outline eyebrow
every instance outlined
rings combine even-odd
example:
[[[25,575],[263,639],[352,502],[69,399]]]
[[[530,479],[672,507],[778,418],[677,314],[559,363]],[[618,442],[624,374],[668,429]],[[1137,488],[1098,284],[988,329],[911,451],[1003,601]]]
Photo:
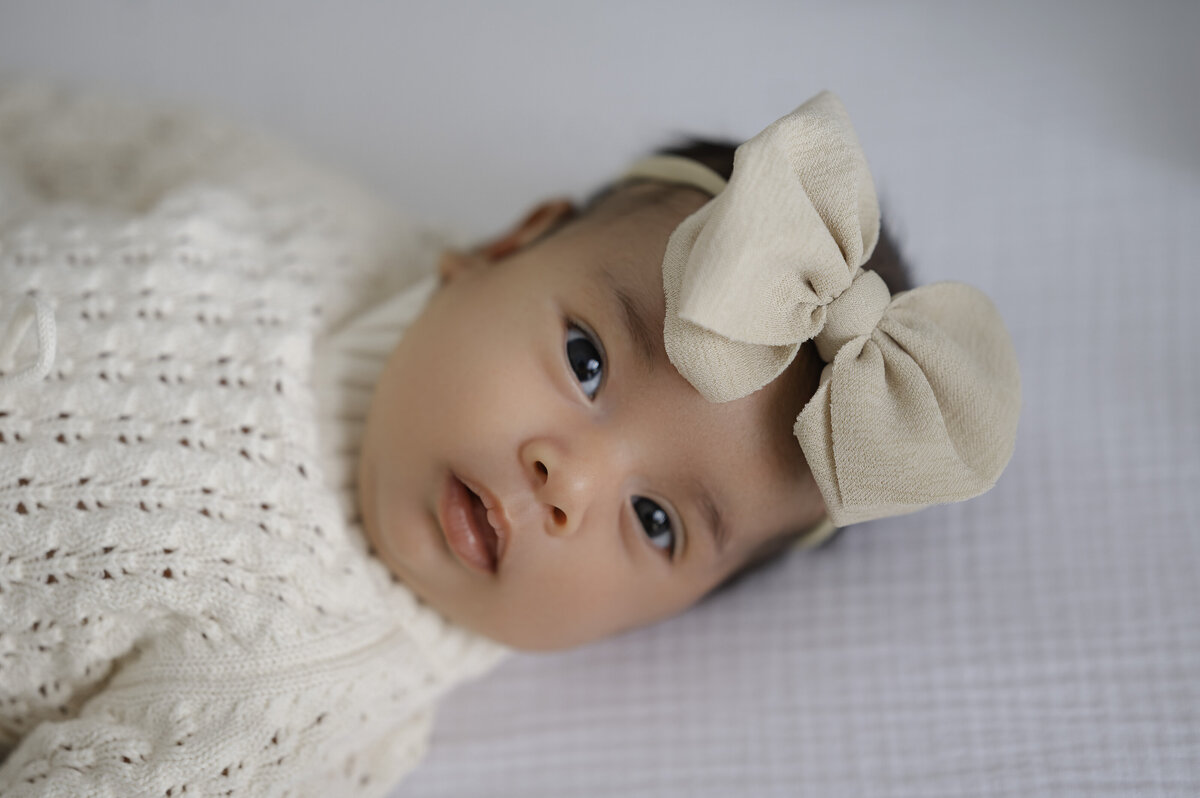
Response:
[[[712,537],[718,556],[724,555],[729,537],[729,530],[725,522],[719,506],[703,483],[696,481],[696,486],[700,507],[707,522],[706,527]]]
[[[657,359],[660,335],[656,335],[655,330],[659,325],[651,322],[649,308],[627,291],[609,271],[603,270],[607,286],[618,301],[626,328],[646,366],[651,368]]]

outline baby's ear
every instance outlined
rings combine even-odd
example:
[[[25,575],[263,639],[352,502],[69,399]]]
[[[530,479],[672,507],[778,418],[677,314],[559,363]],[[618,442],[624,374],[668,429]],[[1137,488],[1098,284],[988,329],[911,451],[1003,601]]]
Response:
[[[494,263],[531,244],[560,224],[576,216],[578,211],[568,198],[557,198],[542,202],[531,210],[525,217],[510,229],[493,239],[477,246],[469,252],[447,249],[442,254],[438,264],[439,274],[444,282],[450,282],[465,272]]]
[[[522,220],[497,238],[480,246],[476,250],[492,261],[497,261],[522,248],[528,246],[562,222],[569,220],[578,214],[575,207],[569,198],[555,198],[541,203],[529,211]]]
[[[485,259],[477,253],[468,253],[453,249],[447,249],[442,252],[438,264],[438,271],[440,279],[444,283],[452,282],[460,276],[467,272],[485,266]]]

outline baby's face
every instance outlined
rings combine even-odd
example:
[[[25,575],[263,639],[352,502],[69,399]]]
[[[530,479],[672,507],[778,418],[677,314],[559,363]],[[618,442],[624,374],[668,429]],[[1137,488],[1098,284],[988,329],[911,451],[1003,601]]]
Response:
[[[600,224],[587,219],[495,263],[478,259],[445,282],[390,356],[377,384],[363,438],[358,495],[366,531],[377,554],[396,576],[453,621],[517,649],[546,650],[570,647],[671,616],[693,604],[745,560],[757,543],[820,515],[821,503],[791,430],[808,375],[795,368],[750,397],[724,404],[709,404],[670,364],[662,345],[664,304],[660,264],[671,229],[706,200],[699,192],[683,192],[669,207]],[[473,536],[494,541],[500,559],[458,543]]]

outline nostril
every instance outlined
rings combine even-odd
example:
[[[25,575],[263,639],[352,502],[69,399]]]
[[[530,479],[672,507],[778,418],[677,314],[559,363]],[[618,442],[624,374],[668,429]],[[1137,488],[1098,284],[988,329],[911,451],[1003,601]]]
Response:
[[[544,482],[548,476],[548,470],[542,461],[535,461],[535,468],[541,478]]]
[[[558,507],[553,507],[553,514],[555,523],[560,526],[565,524],[567,520],[566,514]]]

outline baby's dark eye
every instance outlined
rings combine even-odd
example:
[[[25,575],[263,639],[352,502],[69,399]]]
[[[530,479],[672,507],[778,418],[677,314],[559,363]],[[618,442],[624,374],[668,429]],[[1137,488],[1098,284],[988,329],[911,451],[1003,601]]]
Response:
[[[589,399],[594,399],[603,378],[603,356],[597,343],[591,335],[576,325],[570,325],[567,332],[566,351],[568,363]]]
[[[633,501],[633,506],[644,529],[654,545],[670,553],[675,550],[675,534],[671,527],[669,516],[665,510],[655,502],[644,497],[634,496]]]

